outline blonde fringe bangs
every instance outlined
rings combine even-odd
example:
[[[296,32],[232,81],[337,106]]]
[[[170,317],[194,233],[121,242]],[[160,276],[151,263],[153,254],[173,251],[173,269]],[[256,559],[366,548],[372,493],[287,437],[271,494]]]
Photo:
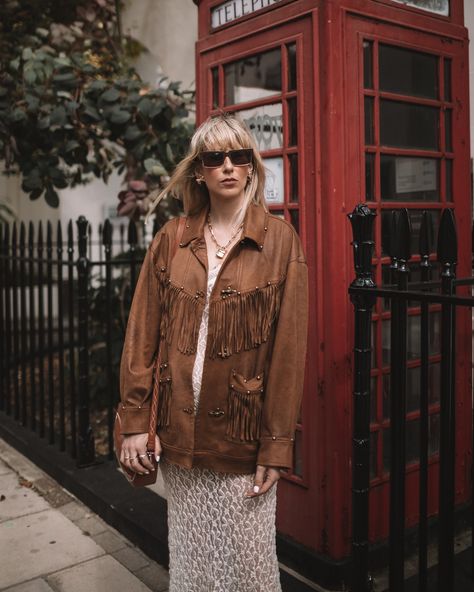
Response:
[[[265,168],[252,135],[244,123],[234,116],[226,113],[210,117],[198,127],[192,137],[188,153],[176,167],[166,187],[159,193],[150,206],[145,218],[145,223],[163,198],[170,195],[183,201],[183,208],[186,215],[192,215],[197,213],[209,203],[209,196],[207,188],[203,185],[197,184],[195,175],[199,167],[198,155],[203,151],[213,149],[220,149],[224,150],[244,148],[252,148],[254,152],[253,169],[253,174],[245,189],[245,209],[250,202],[261,203],[267,209],[264,196],[265,176]]]

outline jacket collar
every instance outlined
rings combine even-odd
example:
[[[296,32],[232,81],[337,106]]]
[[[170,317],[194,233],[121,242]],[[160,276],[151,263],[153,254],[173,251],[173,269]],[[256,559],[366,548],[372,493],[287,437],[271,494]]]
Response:
[[[242,239],[247,238],[254,242],[260,250],[263,248],[265,237],[267,233],[268,221],[268,213],[261,204],[250,203],[247,209],[244,217],[242,233]],[[184,247],[192,240],[196,238],[204,238],[204,227],[206,223],[209,209],[209,203],[196,214],[187,216],[186,220],[186,224],[181,241],[180,246]]]

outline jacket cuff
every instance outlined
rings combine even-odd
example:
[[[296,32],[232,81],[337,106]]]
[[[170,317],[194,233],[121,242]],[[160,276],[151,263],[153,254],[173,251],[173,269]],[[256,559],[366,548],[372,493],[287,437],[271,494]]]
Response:
[[[293,463],[293,452],[294,438],[272,437],[261,437],[257,458],[257,464],[267,466],[292,469]]]
[[[150,420],[150,407],[137,407],[120,405],[121,428],[119,432],[123,435],[126,435],[142,433],[148,433]]]

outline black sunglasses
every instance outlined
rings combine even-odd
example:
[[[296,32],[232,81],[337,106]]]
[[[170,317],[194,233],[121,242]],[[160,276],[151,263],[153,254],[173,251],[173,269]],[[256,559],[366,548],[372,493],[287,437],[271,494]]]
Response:
[[[220,151],[204,151],[199,155],[203,166],[207,168],[215,168],[223,165],[223,164],[227,155],[234,166],[242,166],[251,164],[253,155],[253,149],[236,149],[238,150]]]

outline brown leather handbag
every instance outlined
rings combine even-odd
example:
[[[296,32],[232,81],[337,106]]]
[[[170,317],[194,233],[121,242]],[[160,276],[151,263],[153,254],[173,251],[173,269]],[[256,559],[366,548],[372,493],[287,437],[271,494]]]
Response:
[[[147,474],[140,474],[130,469],[121,463],[120,459],[124,437],[121,433],[121,425],[122,421],[120,412],[122,407],[119,403],[115,409],[115,417],[113,434],[115,453],[120,468],[130,484],[135,487],[141,487],[150,485],[156,482],[157,474],[157,463],[155,455],[155,440],[157,421],[159,390],[160,354],[159,351],[154,361],[153,378],[153,389],[151,402],[147,446],[147,452],[149,459],[153,465],[154,469]],[[175,243],[169,260],[171,261],[181,240],[184,229],[185,218],[181,217],[179,220]]]

